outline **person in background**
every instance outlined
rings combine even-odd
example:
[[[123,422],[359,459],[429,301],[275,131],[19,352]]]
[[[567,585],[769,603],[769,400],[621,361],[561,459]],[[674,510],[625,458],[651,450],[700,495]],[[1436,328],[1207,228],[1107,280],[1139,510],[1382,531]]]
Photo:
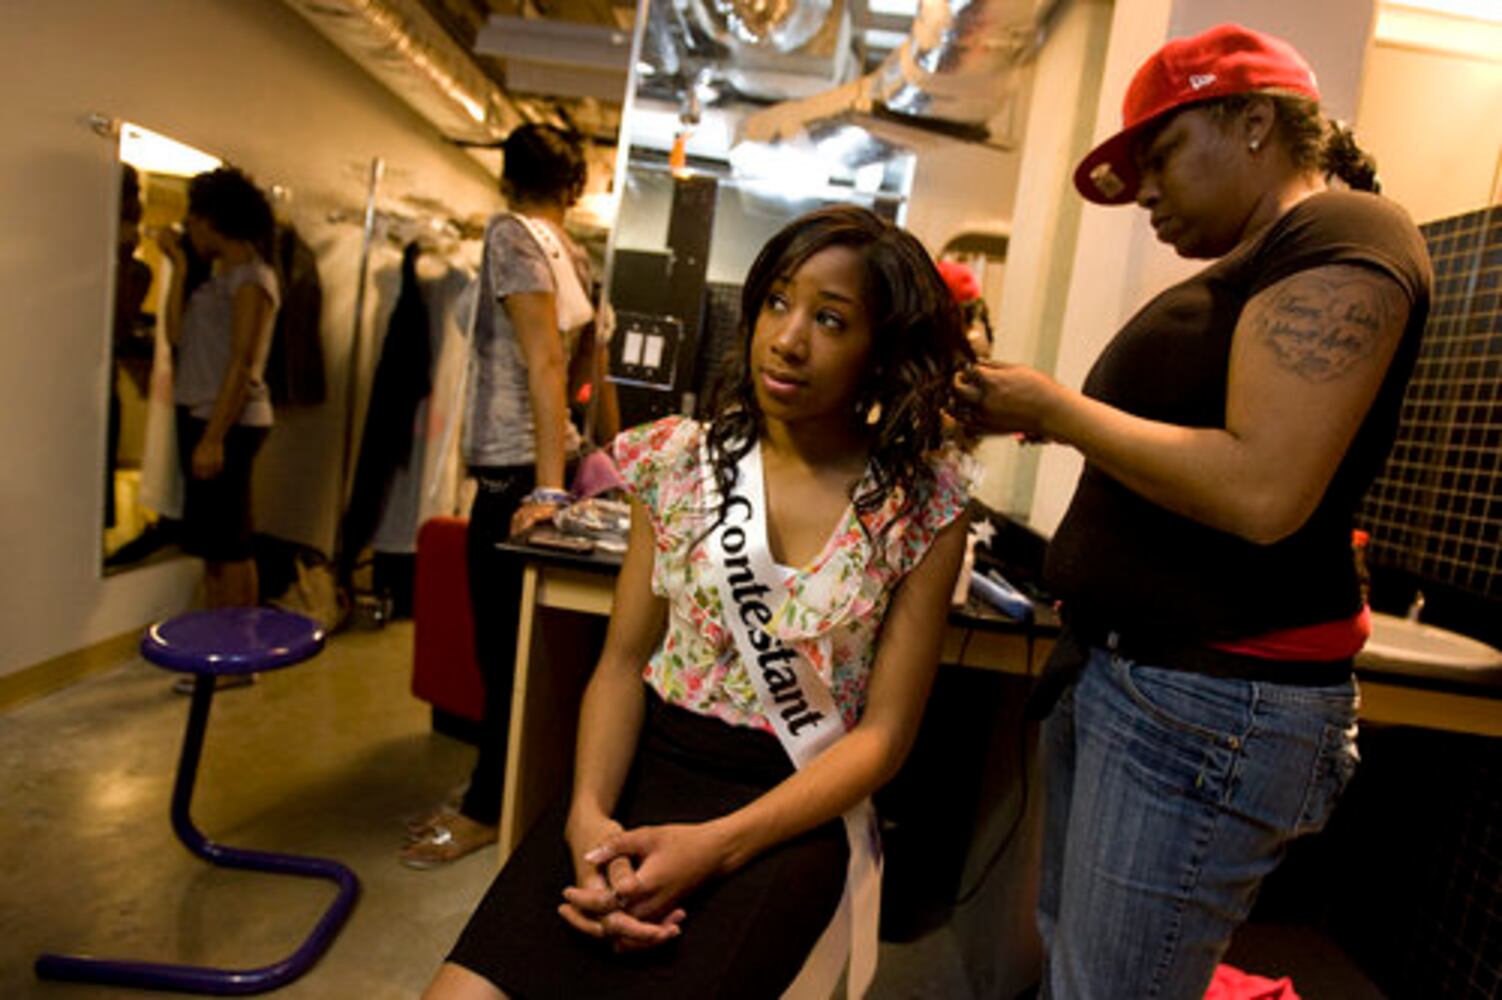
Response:
[[[1386,458],[1428,310],[1432,275],[1422,238],[1401,208],[1369,192],[1330,189],[1329,173],[1356,187],[1372,187],[1370,160],[1320,114],[1314,73],[1286,41],[1235,25],[1221,25],[1194,37],[1170,40],[1138,70],[1124,98],[1124,128],[1085,157],[1073,180],[1092,203],[1140,205],[1158,236],[1184,257],[1216,262],[1144,305],[1106,347],[1078,393],[1027,367],[991,361],[963,374],[954,387],[964,418],[979,431],[1025,435],[1075,447],[1086,460],[1073,500],[1047,551],[1046,586],[1061,599],[1065,628],[1042,682],[1058,697],[1042,733],[1047,800],[1038,923],[1046,950],[1043,997],[1202,997],[1229,939],[1292,839],[1320,830],[1356,764],[1353,658],[1369,630],[1351,547],[1354,508]]]
[[[428,868],[448,863],[496,840],[501,802],[523,566],[495,549],[496,544],[549,520],[570,498],[565,488],[566,467],[581,445],[578,431],[569,421],[568,401],[605,366],[604,346],[587,296],[592,285],[588,256],[563,231],[565,213],[584,190],[588,167],[579,137],[547,125],[527,124],[514,129],[505,141],[501,186],[509,211],[493,218],[486,228],[464,425],[463,455],[478,488],[469,515],[466,548],[476,653],[486,691],[477,761],[458,808],[446,804],[411,823],[399,859],[410,868]],[[613,385],[596,386],[599,430],[614,435],[618,424]]]
[[[121,404],[117,382],[121,372],[127,373],[144,399],[149,391],[150,360],[149,347],[144,348],[137,329],[153,275],[150,267],[134,255],[140,239],[143,208],[139,174],[131,164],[121,163],[121,187],[116,248],[115,291],[113,314],[112,361],[110,373],[106,468],[105,527],[113,527],[116,522],[115,474],[118,461],[121,427]]]
[[[183,549],[205,559],[208,606],[251,606],[259,603],[257,573],[252,548],[251,475],[253,462],[273,423],[272,408],[263,375],[281,295],[275,273],[267,262],[274,223],[269,201],[246,175],[233,167],[221,167],[190,179],[185,231],[194,253],[210,262],[213,274],[183,299],[189,258],[179,233],[172,229],[155,229],[151,234],[172,266],[164,317],[168,338],[177,347],[174,384],[180,454],[186,480],[182,534]],[[220,678],[221,686],[240,678]]]
[[[980,285],[972,269],[965,265],[954,261],[939,261],[937,267],[960,310],[967,340],[978,359],[990,359],[994,346],[994,338],[987,305],[981,293]]]
[[[941,413],[927,403],[968,357],[954,308],[927,253],[915,239],[865,209],[838,205],[789,222],[761,251],[743,287],[740,349],[711,404],[708,424],[673,416],[618,436],[613,453],[633,498],[631,533],[603,652],[582,701],[572,796],[561,796],[508,861],[426,994],[429,1000],[507,996],[764,998],[782,995],[832,919],[854,919],[856,955],[875,953],[874,877],[870,826],[849,819],[896,770],[915,736],[936,667],[948,603],[964,548],[967,483],[961,456],[943,443]],[[837,950],[820,970],[838,977],[842,955]]]

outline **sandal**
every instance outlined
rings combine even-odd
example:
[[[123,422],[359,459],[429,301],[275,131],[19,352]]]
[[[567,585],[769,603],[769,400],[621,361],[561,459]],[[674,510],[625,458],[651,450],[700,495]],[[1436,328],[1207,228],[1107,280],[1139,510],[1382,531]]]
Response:
[[[457,813],[437,817],[422,834],[414,838],[399,852],[399,860],[404,866],[418,870],[427,870],[447,864],[496,842],[498,838],[498,827],[479,823]]]
[[[445,824],[447,820],[457,814],[456,808],[447,804],[443,804],[422,815],[407,819],[404,826],[406,840],[410,843],[418,841],[430,835],[436,828]]]
[[[466,782],[454,788],[444,800],[421,814],[407,817],[404,824],[406,839],[410,842],[422,838],[438,823],[460,812],[467,786]]]

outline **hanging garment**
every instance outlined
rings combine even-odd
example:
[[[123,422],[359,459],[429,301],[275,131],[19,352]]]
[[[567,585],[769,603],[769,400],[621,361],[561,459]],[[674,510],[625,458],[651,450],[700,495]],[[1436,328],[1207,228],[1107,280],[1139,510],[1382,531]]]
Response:
[[[442,418],[435,434],[433,409],[444,400],[445,378],[453,379],[453,358],[448,359],[450,372],[445,371],[445,346],[451,334],[461,350],[468,345],[454,328],[454,304],[469,282],[467,273],[428,253],[418,266],[420,287],[429,313],[432,363],[432,392],[417,407],[411,454],[406,464],[395,469],[388,486],[383,507],[369,545],[379,554],[415,555],[418,529],[424,511],[423,488],[433,474],[443,476],[452,490],[463,473],[456,448],[448,455],[436,454],[441,446]],[[451,496],[444,514],[457,513]],[[462,377],[462,355],[458,375]]]
[[[428,312],[416,276],[416,262],[420,249],[414,241],[403,251],[401,287],[382,348],[369,400],[351,497],[341,525],[341,570],[350,571],[360,550],[372,539],[395,470],[409,463],[419,405],[430,393],[431,352]]]
[[[173,393],[174,373],[172,348],[165,329],[166,299],[171,282],[172,261],[164,257],[161,264],[160,284],[162,301],[158,303],[153,356],[147,399],[147,407],[141,465],[140,504],[163,517],[175,519],[181,517],[184,485],[179,461]]]
[[[324,402],[327,392],[321,327],[323,292],[314,251],[291,224],[277,226],[272,264],[281,284],[283,299],[276,320],[265,376],[274,404],[314,405]]]
[[[467,476],[460,449],[460,430],[464,417],[466,401],[465,391],[471,357],[472,326],[479,292],[479,277],[468,266],[451,272],[458,284],[446,297],[440,322],[442,330],[424,428],[426,439],[417,520],[419,528],[431,518],[460,516],[469,509],[469,498],[465,496]]]

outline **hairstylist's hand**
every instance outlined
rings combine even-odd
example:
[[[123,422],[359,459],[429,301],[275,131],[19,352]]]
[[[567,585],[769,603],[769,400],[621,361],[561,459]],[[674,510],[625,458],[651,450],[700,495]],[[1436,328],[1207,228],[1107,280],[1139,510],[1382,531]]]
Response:
[[[538,524],[550,522],[561,506],[557,503],[545,502],[523,503],[514,513],[511,522],[511,536],[519,539]]]
[[[597,864],[613,865],[623,860],[630,860],[635,867],[630,880],[611,878],[627,913],[649,919],[668,912],[677,903],[719,870],[728,852],[723,836],[713,823],[646,826],[613,834],[584,856],[585,860]]]
[[[222,440],[213,438],[206,434],[196,445],[191,456],[191,466],[194,479],[210,479],[218,476],[224,466],[224,445]]]
[[[571,814],[565,833],[575,868],[575,884],[563,890],[565,902],[557,908],[561,917],[577,930],[592,937],[611,940],[618,951],[639,950],[677,938],[684,913],[681,909],[670,912],[660,921],[647,920],[624,911],[622,894],[612,885],[612,880],[631,886],[634,876],[629,859],[620,856],[602,864],[585,859],[593,847],[622,832],[620,824],[607,817],[599,816],[584,818]]]
[[[1016,433],[1029,442],[1047,440],[1045,423],[1050,410],[1061,398],[1062,388],[1047,375],[1025,366],[996,361],[980,361],[956,374],[952,387],[954,414],[971,432],[995,434]]]

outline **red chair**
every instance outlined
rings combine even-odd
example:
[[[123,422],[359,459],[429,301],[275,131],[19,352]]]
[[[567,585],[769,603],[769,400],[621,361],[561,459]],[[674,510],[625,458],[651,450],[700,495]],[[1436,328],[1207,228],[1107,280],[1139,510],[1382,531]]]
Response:
[[[414,645],[412,694],[432,706],[434,729],[471,742],[484,711],[484,688],[475,653],[473,621],[469,599],[466,548],[467,518],[435,517],[422,524],[418,536],[414,591]]]

